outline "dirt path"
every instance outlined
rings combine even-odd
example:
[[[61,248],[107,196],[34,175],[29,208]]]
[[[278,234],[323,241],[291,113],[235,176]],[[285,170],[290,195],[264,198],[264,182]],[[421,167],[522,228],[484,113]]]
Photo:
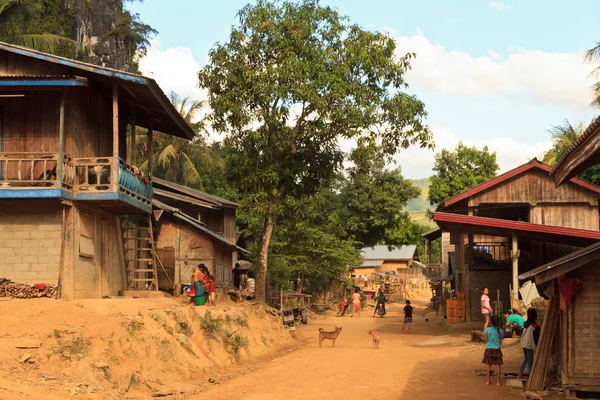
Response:
[[[436,321],[425,322],[423,306],[416,311],[412,335],[401,334],[402,324],[401,307],[392,305],[384,318],[372,318],[369,311],[363,312],[360,318],[343,318],[329,317],[322,320],[310,321],[309,325],[298,328],[298,338],[306,344],[302,349],[273,360],[251,373],[217,385],[200,395],[189,399],[228,398],[232,396],[246,400],[263,399],[309,400],[343,398],[368,399],[444,399],[452,398],[487,400],[507,398],[509,390],[507,386],[485,385],[485,377],[474,376],[474,368],[482,368],[483,345],[471,343],[468,332],[458,332],[450,328],[439,328]],[[331,341],[324,342],[323,348],[318,348],[318,327],[328,330],[335,326],[343,326],[335,348],[331,348]],[[506,369],[515,370],[520,362],[520,348],[514,343],[504,347]],[[382,337],[380,350],[373,349],[371,337],[367,333],[368,329],[379,327]]]

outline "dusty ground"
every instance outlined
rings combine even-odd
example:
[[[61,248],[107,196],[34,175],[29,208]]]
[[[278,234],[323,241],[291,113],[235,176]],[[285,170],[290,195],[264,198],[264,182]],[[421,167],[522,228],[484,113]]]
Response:
[[[475,376],[474,369],[482,368],[481,359],[485,345],[471,342],[468,330],[458,331],[453,327],[441,328],[433,318],[425,322],[423,305],[416,312],[412,335],[401,334],[403,317],[400,313],[401,307],[392,305],[386,317],[373,319],[369,313],[362,313],[360,318],[339,318],[331,316],[298,328],[298,338],[306,343],[305,347],[268,363],[251,373],[216,385],[211,389],[189,399],[209,399],[228,398],[233,395],[245,400],[264,399],[364,399],[446,399],[450,398],[488,400],[509,398],[508,386],[485,385],[485,377]],[[514,341],[503,348],[506,370],[516,371],[521,360],[520,346]],[[322,348],[318,348],[318,328],[331,329],[336,326],[344,327],[333,349],[327,340]],[[366,331],[378,327],[382,335],[379,351],[372,348],[372,340]]]
[[[158,396],[181,397],[201,392],[210,379],[225,379],[234,371],[246,372],[248,368],[240,366],[250,359],[254,362],[281,354],[282,349],[298,345],[281,325],[278,319],[267,314],[264,309],[249,305],[222,304],[217,308],[195,307],[176,299],[163,298],[159,299],[111,299],[83,300],[66,302],[49,299],[23,300],[0,300],[0,399],[146,399]],[[216,333],[211,333],[201,327],[201,320],[210,309]]]

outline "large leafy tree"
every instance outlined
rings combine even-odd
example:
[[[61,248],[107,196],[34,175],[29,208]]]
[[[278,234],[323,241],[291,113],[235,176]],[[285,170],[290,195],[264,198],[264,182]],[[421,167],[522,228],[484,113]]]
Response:
[[[572,125],[566,118],[562,125],[552,126],[549,132],[551,136],[553,145],[551,149],[544,154],[543,161],[553,167],[560,159],[565,152],[574,144],[578,137],[582,135],[585,130],[585,124],[582,120],[577,126]],[[595,165],[582,173],[581,173],[579,177],[592,183],[596,184],[600,184],[600,165]]]
[[[340,189],[340,206],[337,212],[342,214],[339,219],[343,224],[346,234],[361,246],[372,246],[383,243],[395,246],[414,243],[413,225],[408,214],[403,210],[407,202],[419,195],[420,191],[411,181],[402,177],[400,168],[387,169],[385,163],[385,154],[372,143],[358,146],[351,154],[349,158],[353,165],[347,170],[347,178],[344,179]]]
[[[230,158],[236,180],[252,211],[261,221],[256,273],[256,298],[264,302],[269,247],[278,209],[287,197],[299,198],[312,192],[342,168],[343,153],[339,145],[340,138],[376,137],[385,153],[390,154],[415,143],[424,146],[431,146],[431,134],[423,121],[426,114],[424,104],[414,97],[402,91],[406,86],[404,75],[414,54],[397,55],[395,40],[381,33],[367,31],[351,23],[332,8],[321,6],[318,0],[272,3],[260,0],[255,4],[246,6],[238,13],[239,25],[232,27],[229,42],[217,44],[210,52],[210,63],[198,73],[200,86],[207,89],[212,110],[209,120],[215,130],[225,134],[227,142],[233,149]]]
[[[430,204],[435,205],[447,199],[463,192],[474,186],[493,178],[499,169],[495,152],[490,153],[486,145],[481,151],[475,147],[469,147],[460,142],[453,151],[444,149],[439,153],[435,155],[434,167],[435,175],[430,178],[430,184],[428,198]]]

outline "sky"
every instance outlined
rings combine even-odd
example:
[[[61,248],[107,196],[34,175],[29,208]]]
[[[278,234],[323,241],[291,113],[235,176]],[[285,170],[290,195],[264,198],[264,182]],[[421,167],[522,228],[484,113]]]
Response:
[[[396,39],[398,53],[415,52],[416,57],[406,78],[409,87],[407,91],[418,96],[425,104],[428,112],[427,122],[433,133],[436,149],[432,151],[413,147],[402,151],[396,157],[405,178],[420,178],[432,175],[434,154],[444,148],[453,149],[459,141],[480,148],[487,145],[491,151],[495,151],[502,173],[536,157],[540,158],[551,145],[549,129],[567,119],[575,126],[582,120],[587,126],[600,111],[589,106],[591,100],[590,85],[596,80],[590,74],[593,67],[583,61],[583,53],[600,41],[600,37],[593,28],[600,12],[600,2],[592,0],[569,2],[554,0],[523,0],[501,1],[471,0],[452,1],[442,0],[321,0],[322,4],[334,7],[353,22],[366,29],[386,32]],[[151,41],[151,46],[146,56],[140,60],[140,68],[144,74],[155,78],[164,91],[171,91],[200,100],[207,97],[197,84],[197,71],[208,62],[208,53],[215,43],[228,41],[231,26],[237,24],[236,14],[249,0],[145,0],[128,3],[127,7],[159,32]]]

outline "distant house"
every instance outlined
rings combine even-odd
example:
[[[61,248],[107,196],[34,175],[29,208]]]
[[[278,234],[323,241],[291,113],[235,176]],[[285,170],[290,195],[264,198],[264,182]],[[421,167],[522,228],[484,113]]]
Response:
[[[157,253],[165,268],[159,270],[161,288],[167,289],[176,288],[182,283],[189,283],[193,271],[198,264],[202,263],[206,265],[214,279],[217,286],[222,287],[232,285],[232,267],[241,255],[248,253],[245,249],[235,244],[238,237],[236,230],[236,203],[207,193],[160,179],[155,178],[153,204],[155,224],[159,231],[155,234]]]
[[[355,268],[355,274],[370,277],[372,273],[398,273],[413,266],[413,261],[420,261],[418,250],[416,245],[409,245],[396,248],[392,247],[391,249],[386,245],[379,245],[372,247],[366,247],[361,250],[361,255],[363,259],[363,263],[359,266]]]

